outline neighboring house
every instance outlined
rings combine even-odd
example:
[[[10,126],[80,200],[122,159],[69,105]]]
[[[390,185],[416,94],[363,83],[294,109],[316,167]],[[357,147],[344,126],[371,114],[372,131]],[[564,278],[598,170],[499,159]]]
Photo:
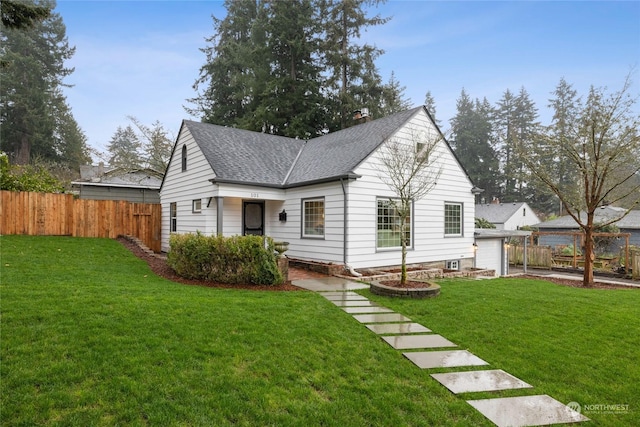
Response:
[[[632,210],[625,217],[614,223],[618,228],[620,233],[630,233],[630,245],[640,246],[640,210]],[[579,231],[579,227],[571,216],[568,215],[534,225],[541,232],[560,232]],[[623,208],[607,206],[604,206],[597,209],[595,213],[595,223],[602,223],[621,216],[627,210]],[[564,235],[541,235],[539,238],[539,245],[550,246],[554,248],[558,246],[569,245],[573,245],[573,237]],[[617,242],[613,242],[609,248],[609,252],[616,253],[625,245],[625,238],[619,238]],[[586,212],[581,213],[581,220],[586,221]]]
[[[94,166],[80,166],[80,180],[72,182],[72,190],[76,192],[81,199],[105,200],[125,200],[138,203],[160,203],[159,191],[162,181],[163,173],[150,169],[144,169],[128,170],[120,168],[105,170],[104,165]]]
[[[503,203],[479,204],[475,206],[475,218],[483,218],[495,225],[497,230],[517,230],[524,226],[531,226],[540,223],[540,220],[533,210],[524,202],[518,202],[516,203]]]
[[[287,255],[292,258],[345,265],[355,268],[396,265],[401,261],[399,232],[394,231],[398,217],[388,200],[396,195],[380,179],[379,148],[391,138],[400,138],[408,144],[417,144],[410,135],[421,134],[441,135],[426,109],[420,107],[321,136],[308,141],[183,120],[160,191],[163,210],[162,249],[169,251],[169,233],[190,233],[199,231],[205,234],[239,235],[248,234],[268,235],[276,240],[290,242]],[[408,263],[438,263],[443,266],[471,267],[473,259],[474,223],[474,196],[471,192],[473,185],[444,138],[436,150],[441,156],[442,174],[436,186],[425,199],[413,204],[409,234]]]

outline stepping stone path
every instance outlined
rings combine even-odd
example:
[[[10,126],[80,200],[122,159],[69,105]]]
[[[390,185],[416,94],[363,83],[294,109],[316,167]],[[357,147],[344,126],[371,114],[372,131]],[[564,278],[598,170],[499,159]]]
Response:
[[[454,349],[457,345],[401,314],[372,302],[352,290],[367,289],[368,285],[341,278],[331,277],[330,278],[299,280],[292,283],[297,286],[318,292],[346,312],[353,315],[354,319],[363,324],[395,349],[402,350],[424,350],[404,352],[403,355],[421,369],[463,368],[477,366],[485,366],[490,364],[466,350]],[[547,395],[527,395],[514,397],[467,400],[468,403],[499,427],[519,427],[584,422],[590,420],[576,411]],[[534,387],[501,369],[480,369],[482,370],[450,372],[431,374],[433,378],[455,394],[521,389],[526,390]]]

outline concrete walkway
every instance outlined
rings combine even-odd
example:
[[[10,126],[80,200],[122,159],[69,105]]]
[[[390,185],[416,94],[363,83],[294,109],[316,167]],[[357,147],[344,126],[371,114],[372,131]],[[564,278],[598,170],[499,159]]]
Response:
[[[368,288],[367,284],[335,277],[315,277],[291,281],[296,286],[318,292],[338,307],[353,316],[355,320],[361,323],[395,349],[403,351],[403,355],[421,369],[448,368],[451,372],[431,374],[433,378],[455,394],[520,389],[531,390],[533,386],[500,369],[484,369],[469,371],[455,371],[455,368],[473,366],[488,367],[490,364],[466,350],[462,350],[454,343],[435,333],[425,326],[411,321],[408,317],[380,305],[353,291]],[[533,426],[580,422],[590,420],[578,412],[547,395],[532,394],[523,396],[474,400],[466,401],[499,427]]]

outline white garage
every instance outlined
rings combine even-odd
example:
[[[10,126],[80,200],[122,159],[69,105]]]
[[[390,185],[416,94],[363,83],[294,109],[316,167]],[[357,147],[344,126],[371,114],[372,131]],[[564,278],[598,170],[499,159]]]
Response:
[[[523,238],[528,236],[532,233],[528,231],[500,230],[489,229],[476,229],[474,234],[476,250],[475,259],[475,268],[482,268],[491,269],[496,272],[496,276],[503,276],[509,274],[508,252],[506,248],[506,244],[512,238]]]

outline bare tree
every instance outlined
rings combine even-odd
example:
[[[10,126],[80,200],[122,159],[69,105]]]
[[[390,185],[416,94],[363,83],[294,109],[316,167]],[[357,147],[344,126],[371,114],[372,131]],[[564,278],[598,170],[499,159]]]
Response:
[[[439,161],[438,145],[444,139],[441,134],[434,130],[430,135],[425,132],[412,132],[409,140],[396,137],[388,140],[381,149],[380,158],[382,169],[378,177],[392,190],[396,197],[389,197],[389,204],[394,209],[399,221],[398,228],[402,252],[401,259],[401,286],[405,286],[407,279],[406,266],[407,240],[407,227],[411,217],[412,204],[424,198],[435,186],[441,174],[442,168]]]
[[[640,137],[639,133],[640,117],[634,108],[638,99],[630,95],[631,80],[628,75],[621,90],[609,95],[604,88],[591,88],[586,103],[571,121],[565,124],[564,136],[559,137],[550,130],[542,134],[538,140],[523,144],[520,156],[537,178],[546,185],[560,200],[568,213],[575,221],[584,234],[584,271],[583,286],[593,285],[594,240],[593,233],[621,219],[640,202]],[[627,209],[618,216],[596,223],[595,214],[597,207],[615,203],[626,200]],[[558,164],[569,164],[576,175],[571,179],[559,180],[556,169]],[[548,156],[549,148],[555,153],[555,159],[551,161]]]

